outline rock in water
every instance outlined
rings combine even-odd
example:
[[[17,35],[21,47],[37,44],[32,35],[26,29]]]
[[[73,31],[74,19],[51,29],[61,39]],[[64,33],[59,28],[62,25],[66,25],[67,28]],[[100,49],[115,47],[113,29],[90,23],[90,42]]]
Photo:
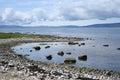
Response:
[[[46,46],[45,48],[48,49],[46,48],[50,48],[50,46]]]
[[[79,56],[78,59],[82,61],[87,61],[87,55],[81,55],[83,56]]]
[[[34,50],[38,50],[42,49],[38,46],[32,48],[36,49]]]
[[[56,53],[61,56],[65,55],[64,54],[64,52],[63,51]]]
[[[50,55],[46,56],[47,59],[50,60],[52,59],[52,55]]]
[[[69,64],[75,64],[76,63],[76,59],[74,58],[65,58],[64,63]]]

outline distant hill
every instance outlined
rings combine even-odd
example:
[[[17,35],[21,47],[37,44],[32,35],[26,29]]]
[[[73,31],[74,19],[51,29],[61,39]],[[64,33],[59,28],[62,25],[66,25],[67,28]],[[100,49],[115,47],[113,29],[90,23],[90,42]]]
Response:
[[[113,27],[120,27],[120,23],[109,23],[105,24],[97,24],[85,26],[82,27],[96,27],[94,28],[98,27],[96,28],[103,27],[110,27],[108,28]]]
[[[22,28],[22,26],[16,25],[0,25],[0,28]]]
[[[120,23],[108,23],[106,24],[97,24],[85,26],[76,26],[72,25],[66,26],[57,26],[57,28],[62,28],[60,27],[67,28],[109,28],[116,27],[120,27]],[[29,28],[29,26],[28,26],[24,27],[26,26],[13,25],[0,25],[0,28]],[[36,26],[36,28],[50,28],[54,26],[52,26]],[[34,28],[35,28],[35,27],[34,26]]]

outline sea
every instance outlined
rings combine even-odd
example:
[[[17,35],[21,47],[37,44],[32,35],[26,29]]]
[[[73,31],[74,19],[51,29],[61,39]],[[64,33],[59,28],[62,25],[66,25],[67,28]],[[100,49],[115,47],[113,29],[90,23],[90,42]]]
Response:
[[[30,27],[25,28],[2,28],[1,27],[0,32],[7,32],[18,33],[35,34],[48,35],[52,35],[66,37],[74,37],[85,38],[89,38],[89,40],[81,41],[77,41],[79,44],[84,43],[86,44],[84,45],[79,46],[77,45],[68,45],[68,42],[44,42],[32,43],[22,44],[18,46],[12,47],[16,53],[17,54],[21,54],[25,55],[28,54],[27,58],[32,59],[30,60],[41,61],[51,63],[64,64],[64,60],[67,58],[72,58],[76,59],[76,63],[68,64],[67,65],[79,67],[85,67],[97,69],[107,70],[111,70],[115,71],[120,72],[120,50],[117,50],[117,48],[120,48],[120,28],[118,27],[110,27],[112,28],[106,27],[98,27],[100,28],[94,27],[82,27],[78,28],[70,27],[64,28],[66,27],[32,27]],[[85,61],[79,60],[78,57],[82,55],[87,55],[87,60]],[[40,46],[41,48],[41,49],[37,51],[32,48],[36,46]],[[58,55],[57,53],[61,51],[65,52],[63,56]],[[52,59],[48,60],[46,57],[49,55],[52,55]],[[45,48],[46,46],[50,46],[50,48]],[[65,54],[69,52],[71,52],[71,54]],[[103,46],[105,45],[110,45],[108,46]]]

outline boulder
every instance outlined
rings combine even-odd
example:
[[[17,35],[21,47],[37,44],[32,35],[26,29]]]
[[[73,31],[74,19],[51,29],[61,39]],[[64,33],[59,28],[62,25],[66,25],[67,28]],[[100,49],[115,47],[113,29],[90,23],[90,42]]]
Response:
[[[32,47],[36,50],[40,50],[41,49],[40,46]]]
[[[63,51],[56,53],[61,56],[65,55],[64,54],[64,52]]]
[[[65,58],[64,63],[69,64],[75,64],[76,63],[76,59],[74,58]]]
[[[23,55],[19,54],[17,54],[18,57],[23,58]]]
[[[78,59],[82,61],[87,61],[87,55],[81,55],[83,56],[79,56]]]
[[[50,55],[46,56],[47,59],[50,60],[52,59],[52,55]]]

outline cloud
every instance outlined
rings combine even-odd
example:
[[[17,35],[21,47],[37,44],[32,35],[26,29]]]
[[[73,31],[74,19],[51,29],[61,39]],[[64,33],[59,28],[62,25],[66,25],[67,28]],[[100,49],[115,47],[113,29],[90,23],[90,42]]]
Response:
[[[50,2],[50,4],[49,4],[49,0],[45,0],[47,1],[41,2],[45,4],[40,4],[43,6],[41,7],[35,7],[28,11],[29,10],[25,11],[19,10],[14,10],[14,8],[5,8],[5,9],[2,13],[0,17],[1,18],[0,21],[1,22],[5,24],[19,24],[21,25],[26,24],[30,24],[35,22],[44,21],[73,21],[86,20],[97,19],[104,20],[112,18],[120,18],[120,0],[89,0],[79,0],[81,1],[75,0],[67,0],[63,1],[61,0],[61,2],[56,0],[55,1],[57,2]],[[49,6],[47,7],[48,4]]]

